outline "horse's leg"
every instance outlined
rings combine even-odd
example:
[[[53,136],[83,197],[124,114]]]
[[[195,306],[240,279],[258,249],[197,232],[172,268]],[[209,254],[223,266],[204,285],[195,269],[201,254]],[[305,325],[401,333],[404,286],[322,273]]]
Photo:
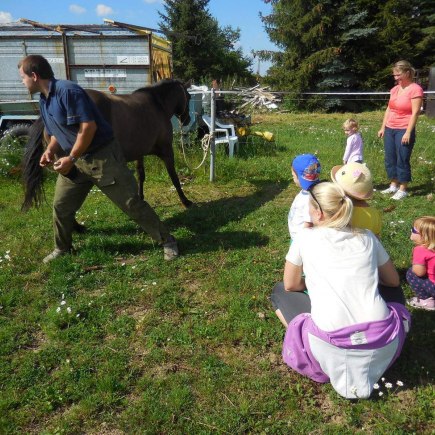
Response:
[[[183,205],[187,208],[194,204],[189,200],[188,200],[183,191],[177,174],[175,169],[175,165],[174,156],[172,148],[172,143],[169,149],[170,150],[169,155],[158,155],[164,162],[168,173]]]
[[[138,176],[138,192],[139,196],[143,201],[144,197],[144,192],[143,185],[145,180],[145,176],[144,161],[142,157],[141,159],[136,161],[136,168]]]

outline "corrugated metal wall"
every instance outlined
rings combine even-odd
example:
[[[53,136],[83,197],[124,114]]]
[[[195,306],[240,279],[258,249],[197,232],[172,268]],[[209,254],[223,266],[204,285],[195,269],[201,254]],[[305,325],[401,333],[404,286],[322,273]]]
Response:
[[[56,78],[63,79],[69,78],[84,87],[109,92],[109,86],[113,86],[119,94],[129,93],[152,82],[151,72],[150,35],[145,34],[139,35],[131,30],[119,29],[104,25],[91,27],[92,32],[80,31],[80,26],[76,26],[74,30],[65,30],[65,37],[53,30],[35,28],[29,25],[20,24],[13,26],[0,26],[0,100],[16,100],[31,99],[22,83],[18,72],[17,65],[20,59],[29,54],[40,54],[48,59],[53,69]],[[66,51],[64,47],[64,37],[66,41]]]

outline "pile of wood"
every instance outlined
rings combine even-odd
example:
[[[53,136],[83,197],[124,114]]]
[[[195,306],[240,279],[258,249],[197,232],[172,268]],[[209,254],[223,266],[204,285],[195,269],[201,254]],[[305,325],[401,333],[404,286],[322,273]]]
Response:
[[[237,95],[242,98],[242,103],[238,106],[238,110],[243,111],[255,108],[265,108],[270,110],[277,109],[278,105],[281,101],[281,97],[277,94],[268,92],[269,87],[261,87],[257,84],[256,86],[249,88],[235,88],[232,90],[240,92]]]

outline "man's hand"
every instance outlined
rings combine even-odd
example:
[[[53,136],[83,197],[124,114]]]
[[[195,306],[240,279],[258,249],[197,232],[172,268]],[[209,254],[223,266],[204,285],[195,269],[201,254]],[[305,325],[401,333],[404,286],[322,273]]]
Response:
[[[53,167],[55,171],[63,175],[67,175],[71,170],[74,165],[74,164],[68,155],[67,157],[63,157],[59,159],[55,162],[54,163]]]
[[[41,157],[40,162],[39,161],[40,166],[44,167],[50,164],[54,161],[55,156],[53,152],[48,148],[47,148]]]

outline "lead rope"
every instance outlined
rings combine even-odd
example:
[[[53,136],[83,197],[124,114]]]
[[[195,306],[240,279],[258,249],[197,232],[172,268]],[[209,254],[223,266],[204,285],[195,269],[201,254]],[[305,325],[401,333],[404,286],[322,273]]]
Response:
[[[203,158],[201,162],[197,167],[193,168],[191,168],[187,161],[187,159],[185,153],[184,141],[181,121],[179,120],[178,119],[181,135],[181,140],[180,140],[182,151],[183,157],[186,165],[190,171],[194,171],[200,168],[204,163],[206,159],[210,145],[211,139],[211,135],[209,134],[204,135],[204,136],[201,140],[201,147],[204,153]]]

